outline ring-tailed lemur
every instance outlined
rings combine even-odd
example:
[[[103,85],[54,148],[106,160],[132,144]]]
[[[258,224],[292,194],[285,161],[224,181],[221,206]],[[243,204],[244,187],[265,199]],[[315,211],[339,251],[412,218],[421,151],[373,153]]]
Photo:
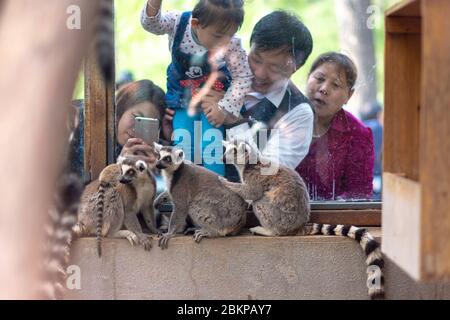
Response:
[[[44,227],[45,237],[42,248],[43,260],[40,265],[43,281],[37,291],[41,299],[62,299],[65,291],[66,271],[68,266],[70,254],[70,249],[72,238],[72,229],[77,220],[77,213],[83,188],[82,178],[74,173],[70,161],[74,156],[77,143],[75,136],[79,124],[75,110],[68,111],[67,124],[67,132],[68,140],[64,152],[64,156],[65,162],[61,173],[56,185],[53,202],[49,209],[47,221]]]
[[[223,184],[246,199],[252,201],[254,212],[262,226],[250,229],[254,233],[269,236],[295,234],[297,229],[301,234],[317,235],[317,234],[346,236],[356,240],[362,247],[367,257],[366,261],[368,278],[367,282],[368,294],[371,299],[384,298],[384,278],[382,270],[385,265],[379,244],[367,230],[353,226],[335,225],[326,225],[314,224],[305,228],[305,225],[309,218],[309,198],[307,189],[303,181],[295,171],[279,166],[278,170],[272,175],[262,175],[260,170],[264,168],[259,151],[253,146],[244,142],[223,142],[226,148],[224,157],[232,161],[235,165],[240,175],[242,183],[232,183],[220,178]]]
[[[170,219],[168,232],[162,235],[159,240],[159,246],[163,249],[167,248],[169,240],[177,233],[182,232],[186,224],[186,215],[190,216],[196,226],[201,227],[194,233],[194,240],[199,243],[203,237],[220,237],[237,234],[245,224],[247,203],[241,197],[222,186],[218,180],[218,174],[185,160],[183,151],[172,147],[164,147],[155,143],[155,149],[159,154],[156,167],[161,169],[166,182],[167,188],[174,206]]]
[[[151,250],[151,237],[143,233],[137,217],[138,212],[142,212],[151,231],[157,234],[153,212],[153,203],[155,195],[156,185],[155,179],[144,161],[132,156],[122,158],[118,164],[113,164],[105,168],[100,175],[99,180],[92,182],[86,188],[82,196],[82,204],[79,211],[78,222],[74,229],[75,234],[79,237],[86,236],[97,236],[97,253],[101,257],[101,237],[127,238],[132,245],[139,244],[143,245],[146,250]],[[126,230],[121,230],[124,226]]]
[[[313,224],[309,235],[329,235],[346,236],[358,242],[364,251],[366,256],[367,273],[368,277],[367,282],[368,290],[368,294],[371,299],[384,299],[384,276],[383,272],[384,264],[384,259],[380,247],[380,245],[366,229],[348,225]]]
[[[112,0],[100,0],[98,9],[96,25],[95,41],[96,53],[100,70],[104,78],[108,83],[113,81],[114,59],[114,8]]]
[[[252,203],[253,210],[261,225],[261,226],[249,229],[253,233],[266,236],[274,236],[295,235],[302,231],[303,226],[308,222],[310,213],[309,196],[306,186],[301,177],[292,169],[279,165],[272,171],[267,174],[263,174],[263,170],[269,167],[261,162],[261,158],[257,149],[244,142],[230,142],[224,141],[225,151],[224,157],[229,163],[231,160],[236,167],[241,179],[241,183],[236,183],[230,182],[223,178],[218,178],[223,185],[246,200]]]
[[[72,238],[72,230],[77,220],[77,214],[80,197],[83,187],[81,178],[68,172],[68,167],[71,165],[67,163],[57,185],[53,207],[49,211],[49,220],[45,227],[46,237],[43,249],[44,260],[41,268],[43,273],[44,282],[39,290],[41,297],[48,299],[53,299],[62,298],[64,288],[63,283],[65,279],[65,272],[69,258]],[[113,77],[114,53],[114,45],[113,34],[114,30],[113,15],[113,0],[100,0],[97,18],[95,43],[98,61],[102,74],[106,81],[111,82]],[[72,144],[73,135],[73,130],[69,138],[69,144]],[[66,155],[66,158],[71,158]]]
[[[83,185],[80,178],[74,174],[64,173],[59,180],[56,190],[54,202],[52,207],[49,211],[49,220],[45,227],[46,238],[43,248],[43,255],[44,259],[41,267],[43,275],[44,281],[39,291],[41,298],[51,300],[58,299],[62,299],[65,291],[64,285],[66,277],[66,271],[68,266],[72,236],[72,228],[76,222],[80,196],[81,196]]]

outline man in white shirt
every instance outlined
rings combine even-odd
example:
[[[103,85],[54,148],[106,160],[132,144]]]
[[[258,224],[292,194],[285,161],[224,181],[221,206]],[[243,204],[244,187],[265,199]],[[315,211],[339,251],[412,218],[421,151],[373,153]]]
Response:
[[[244,137],[247,141],[252,138],[255,130],[249,130],[255,120],[263,123],[271,131],[266,144],[260,150],[264,157],[293,169],[295,169],[307,154],[312,137],[313,127],[313,112],[308,101],[289,79],[306,61],[312,50],[312,37],[305,25],[295,16],[284,11],[275,11],[261,19],[255,26],[250,40],[251,44],[251,50],[248,56],[250,67],[254,75],[251,92],[246,97],[245,109],[242,113],[243,120],[227,114],[226,124],[228,124],[227,135],[229,140],[235,137]],[[203,100],[202,108],[207,116],[213,111],[212,105],[217,103],[224,94],[212,90]]]
[[[313,42],[309,30],[295,15],[279,10],[271,13],[262,18],[254,27],[250,41],[251,49],[248,57],[250,66],[254,76],[252,82],[252,91],[246,95],[246,101],[241,119],[227,113],[225,123],[227,127],[227,138],[232,139],[236,137],[244,138],[248,141],[253,139],[255,130],[250,130],[255,121],[264,123],[270,134],[265,145],[259,149],[265,158],[293,169],[297,167],[307,154],[312,138],[314,114],[308,100],[289,79],[304,64],[312,51]],[[202,108],[208,118],[214,126],[213,121],[209,118],[210,114],[218,111],[213,106],[224,97],[224,93],[211,90],[202,99]],[[173,112],[168,109],[165,121],[170,121]],[[171,130],[165,130],[165,137],[169,140]]]

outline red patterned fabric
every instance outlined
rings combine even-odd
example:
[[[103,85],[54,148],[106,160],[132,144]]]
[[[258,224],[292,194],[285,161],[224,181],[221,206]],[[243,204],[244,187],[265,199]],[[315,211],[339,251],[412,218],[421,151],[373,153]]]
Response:
[[[181,80],[180,83],[181,87],[190,89],[193,98],[196,94],[195,90],[201,87],[207,81],[209,76],[207,75],[197,79]],[[213,85],[213,88],[217,91],[224,91],[224,86],[222,82],[216,80]]]
[[[308,154],[296,169],[307,185],[312,200],[357,199],[370,199],[372,195],[373,166],[374,162],[374,148],[371,130],[350,113],[342,109],[335,116],[327,133],[321,137],[312,141]]]

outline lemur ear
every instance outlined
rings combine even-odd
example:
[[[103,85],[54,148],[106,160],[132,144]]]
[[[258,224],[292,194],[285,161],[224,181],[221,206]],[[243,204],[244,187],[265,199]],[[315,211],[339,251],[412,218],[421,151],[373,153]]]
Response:
[[[138,170],[142,172],[146,170],[147,169],[147,165],[146,162],[142,161],[143,160],[138,160],[136,163],[136,168],[137,166]]]
[[[155,151],[159,153],[163,147],[163,146],[155,142],[153,143]]]
[[[184,159],[184,154],[183,150],[179,149],[176,149],[175,152],[175,159],[176,164],[177,164],[181,163]]]
[[[248,154],[252,154],[252,149],[250,145],[245,143],[245,150]]]
[[[246,149],[247,147],[245,142],[240,142],[237,148],[239,152],[240,151],[241,152],[246,151]]]
[[[117,164],[121,165],[126,158],[123,156],[121,156],[119,155],[116,162]]]

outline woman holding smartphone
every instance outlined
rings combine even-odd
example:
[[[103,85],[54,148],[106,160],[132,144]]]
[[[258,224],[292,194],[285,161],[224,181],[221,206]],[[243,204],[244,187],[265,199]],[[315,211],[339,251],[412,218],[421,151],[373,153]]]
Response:
[[[154,163],[156,159],[152,147],[146,143],[141,139],[136,137],[135,128],[135,118],[140,117],[157,119],[160,124],[160,131],[162,130],[161,125],[166,106],[165,101],[165,94],[162,89],[149,80],[140,80],[128,84],[122,87],[116,94],[116,107],[117,139],[118,147],[117,145],[116,156],[135,155],[139,155],[142,159],[148,163]]]

